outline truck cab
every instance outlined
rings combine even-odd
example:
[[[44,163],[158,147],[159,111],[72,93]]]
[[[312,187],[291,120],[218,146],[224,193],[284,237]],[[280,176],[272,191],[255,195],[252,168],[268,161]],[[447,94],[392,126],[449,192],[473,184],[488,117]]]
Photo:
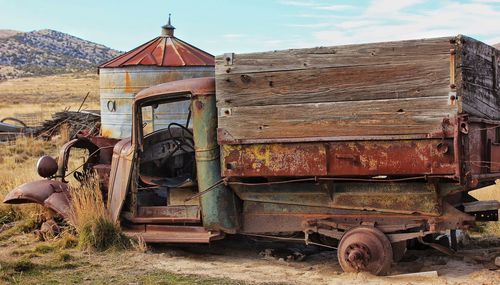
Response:
[[[136,97],[133,108],[134,115],[132,137],[117,144],[114,149],[109,180],[107,207],[115,221],[121,220],[125,228],[142,235],[147,242],[193,242],[193,238],[185,232],[191,230],[198,237],[197,242],[208,242],[213,239],[222,237],[224,232],[236,232],[238,222],[228,216],[235,216],[236,197],[227,187],[221,184],[220,169],[218,159],[219,150],[216,141],[216,128],[215,87],[213,78],[201,78],[184,80],[160,85],[141,91]],[[152,113],[156,116],[162,116],[162,112],[151,112],[147,109],[160,110],[166,105],[172,104],[189,109],[185,117],[167,124],[151,126],[148,131],[147,125],[155,121],[147,116]],[[210,187],[214,187],[208,193],[198,196],[201,192]],[[225,208],[220,205],[221,199],[226,199]]]

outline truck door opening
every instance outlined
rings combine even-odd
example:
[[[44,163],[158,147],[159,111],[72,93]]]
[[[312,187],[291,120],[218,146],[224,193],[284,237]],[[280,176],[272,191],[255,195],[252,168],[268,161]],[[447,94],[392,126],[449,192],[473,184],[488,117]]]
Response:
[[[141,118],[142,133],[140,137],[142,147],[138,155],[139,176],[137,201],[139,207],[186,205],[185,199],[196,193],[196,168],[193,136],[191,120],[190,100],[160,103],[156,102],[142,107]],[[191,204],[198,204],[197,201],[190,201]]]

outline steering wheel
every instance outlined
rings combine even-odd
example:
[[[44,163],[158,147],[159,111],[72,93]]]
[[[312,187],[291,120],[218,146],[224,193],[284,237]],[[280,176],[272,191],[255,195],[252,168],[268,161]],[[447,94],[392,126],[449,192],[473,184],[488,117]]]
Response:
[[[178,123],[173,122],[168,125],[168,131],[171,139],[175,142],[176,146],[176,148],[172,153],[172,154],[181,149],[186,152],[189,152],[194,151],[194,142],[192,138],[193,134],[191,130],[190,130],[185,126],[182,125]],[[172,130],[172,126],[180,127],[181,131],[181,136],[179,137],[174,137],[173,134]],[[187,137],[185,136],[185,132],[189,134],[191,137]]]

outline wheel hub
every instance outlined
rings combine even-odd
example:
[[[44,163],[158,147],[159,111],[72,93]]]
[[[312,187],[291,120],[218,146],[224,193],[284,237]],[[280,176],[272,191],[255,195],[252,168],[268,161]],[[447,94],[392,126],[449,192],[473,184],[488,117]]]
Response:
[[[347,248],[344,255],[346,262],[348,262],[351,266],[357,270],[362,270],[366,269],[367,265],[370,261],[370,251],[365,245],[357,243],[354,243]]]
[[[345,233],[340,241],[338,249],[338,256],[339,262],[344,271],[349,272],[354,272],[365,271],[377,275],[383,275],[387,273],[393,260],[393,254],[391,244],[388,238],[379,230],[374,227],[366,226],[360,226],[350,230]]]

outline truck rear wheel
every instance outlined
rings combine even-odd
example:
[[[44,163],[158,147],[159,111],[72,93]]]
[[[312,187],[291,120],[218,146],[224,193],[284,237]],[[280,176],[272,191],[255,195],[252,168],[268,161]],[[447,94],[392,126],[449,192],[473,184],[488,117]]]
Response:
[[[362,271],[369,272],[375,275],[386,275],[390,268],[393,258],[393,253],[390,241],[381,231],[373,227],[365,226],[361,226],[351,229],[345,233],[340,241],[338,249],[338,259],[342,269],[346,272],[358,272]]]

